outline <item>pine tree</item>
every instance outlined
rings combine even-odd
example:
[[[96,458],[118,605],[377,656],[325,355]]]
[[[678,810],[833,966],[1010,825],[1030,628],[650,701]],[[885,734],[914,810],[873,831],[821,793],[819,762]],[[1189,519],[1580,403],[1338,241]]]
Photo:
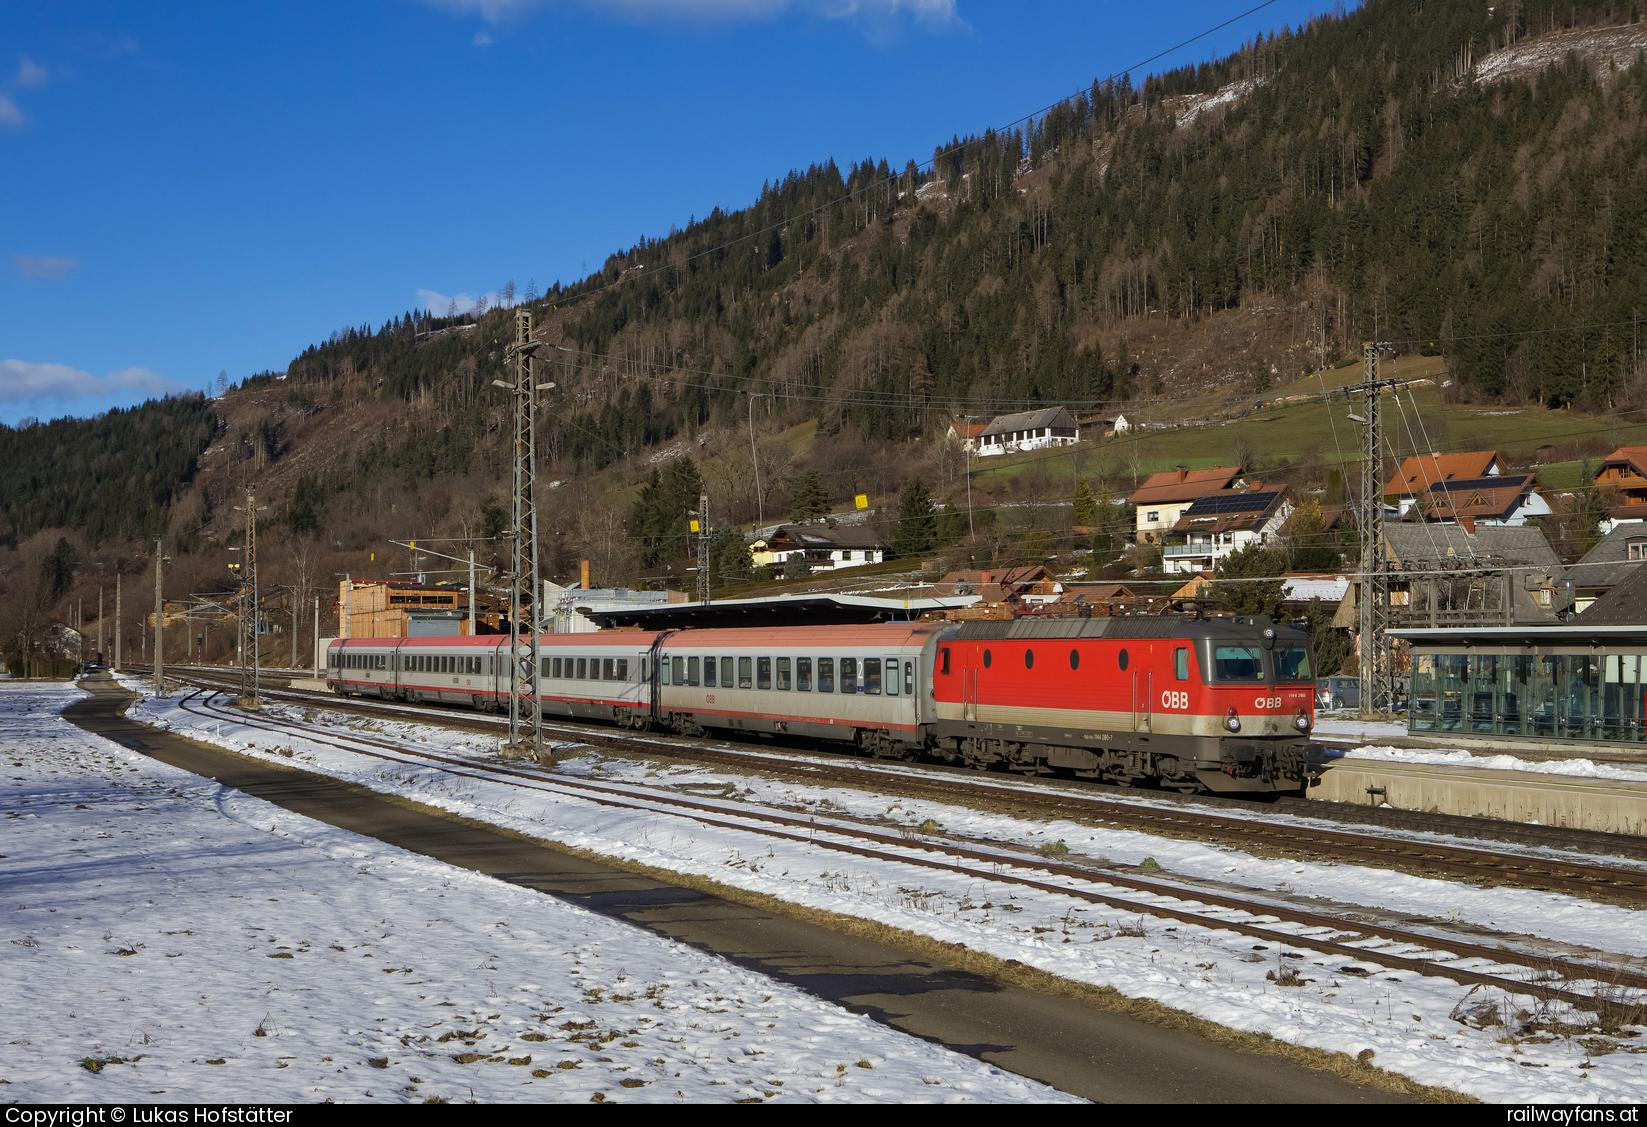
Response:
[[[1078,482],[1073,501],[1072,526],[1080,528],[1093,528],[1097,522],[1097,503],[1090,486],[1086,480],[1082,479]]]
[[[797,522],[805,522],[819,519],[829,514],[830,500],[821,477],[816,471],[807,471],[792,479],[790,485],[790,503],[791,519]]]
[[[922,481],[917,479],[905,488],[900,498],[899,515],[893,543],[894,552],[899,557],[907,559],[919,558],[932,550],[937,543],[937,516],[935,506]]]

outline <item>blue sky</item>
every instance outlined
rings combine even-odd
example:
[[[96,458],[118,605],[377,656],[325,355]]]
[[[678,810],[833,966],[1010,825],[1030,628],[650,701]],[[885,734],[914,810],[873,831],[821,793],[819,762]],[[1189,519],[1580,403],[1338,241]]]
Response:
[[[379,322],[426,301],[444,314],[449,299],[579,277],[614,251],[714,208],[747,205],[765,181],[824,158],[922,160],[951,135],[1003,124],[1249,8],[1260,0],[982,4],[973,0],[363,0],[346,3],[0,3],[0,421],[90,412],[157,393],[283,367],[302,347],[345,325]],[[1217,57],[1252,36],[1339,6],[1322,0],[1275,0],[1266,9],[1148,69]]]

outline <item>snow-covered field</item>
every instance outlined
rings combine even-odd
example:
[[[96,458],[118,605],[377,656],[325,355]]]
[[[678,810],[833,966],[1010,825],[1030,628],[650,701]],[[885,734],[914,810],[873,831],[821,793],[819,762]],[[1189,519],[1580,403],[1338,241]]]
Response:
[[[63,684],[0,685],[4,834],[0,841],[0,904],[5,924],[0,959],[5,1035],[0,1041],[0,1100],[29,1102],[406,1100],[559,1101],[868,1101],[1041,1100],[1066,1098],[1051,1090],[878,1024],[724,961],[544,896],[432,861],[293,814],[82,733],[57,714],[79,691]]]
[[[831,819],[874,819],[915,832],[979,837],[1085,860],[1163,870],[1161,876],[1259,889],[1278,899],[1324,898],[1360,906],[1371,918],[1422,917],[1440,929],[1450,922],[1638,956],[1647,954],[1643,913],[1537,891],[1481,888],[1334,863],[1281,861],[1219,847],[1056,821],[1037,822],[842,788],[814,787],[676,764],[667,767],[587,754],[562,764],[560,773],[679,790],[739,806],[809,810],[817,822],[815,841],[782,842],[641,807],[630,811],[596,806],[583,798],[460,776],[430,766],[369,760],[290,733],[266,733],[226,719],[192,716],[172,701],[143,700],[133,714],[249,754],[272,757],[579,848],[714,880],[807,906],[862,917],[1174,1007],[1239,1029],[1267,1033],[1290,1043],[1371,1056],[1372,1063],[1421,1081],[1499,1101],[1647,1099],[1643,1029],[1604,1037],[1587,1018],[1533,1001],[1313,953],[1305,935],[1283,952],[1229,932],[1121,913],[1074,897],[1009,887],[982,874],[946,874],[826,849]],[[495,740],[424,725],[320,713],[340,733],[369,733],[415,749],[487,758]],[[1117,897],[1149,897],[1115,887]]]

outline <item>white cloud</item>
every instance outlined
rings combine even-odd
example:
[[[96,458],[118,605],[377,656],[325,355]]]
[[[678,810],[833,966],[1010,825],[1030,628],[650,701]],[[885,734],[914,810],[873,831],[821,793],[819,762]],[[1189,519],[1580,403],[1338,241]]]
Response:
[[[958,23],[957,0],[580,0],[586,6],[636,20],[729,21],[770,18],[790,11],[826,19],[854,20],[878,28],[888,28],[907,18],[934,28]],[[456,14],[474,16],[495,25],[523,17],[536,9],[548,6],[553,0],[422,0],[424,4]]]
[[[13,99],[7,95],[0,93],[0,128],[20,129],[26,122],[26,116]]]
[[[522,15],[536,8],[545,6],[545,0],[423,0],[427,5],[461,15],[476,15],[490,24],[498,24]]]
[[[67,365],[7,359],[0,361],[0,403],[13,403],[40,400],[52,401],[110,396],[133,392],[158,395],[177,388],[172,382],[147,368],[131,367],[112,371],[101,377]]]
[[[79,264],[78,258],[63,256],[39,256],[18,254],[13,256],[13,266],[19,273],[28,278],[57,281],[65,279]]]
[[[487,47],[493,44],[494,40],[491,34],[483,30],[475,33],[472,40],[472,45],[478,48],[482,48]]]
[[[25,56],[21,56],[19,62],[19,66],[14,82],[17,87],[25,89],[33,89],[45,86],[50,76],[49,70],[45,65],[39,64]]]

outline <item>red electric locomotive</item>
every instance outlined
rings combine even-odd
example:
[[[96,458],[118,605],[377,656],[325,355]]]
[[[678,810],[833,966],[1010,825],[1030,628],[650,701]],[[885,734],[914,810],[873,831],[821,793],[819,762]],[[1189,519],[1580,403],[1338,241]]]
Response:
[[[1026,618],[1007,622],[970,622],[939,643],[934,670],[935,725],[931,749],[951,761],[1036,774],[1057,770],[1124,784],[1149,782],[1186,792],[1267,793],[1303,789],[1307,759],[1307,735],[1313,724],[1314,684],[1306,634],[1250,619],[1107,618],[1076,621]]]
[[[718,730],[802,736],[854,744],[863,752],[889,758],[931,758],[1034,775],[1057,771],[1124,784],[1147,783],[1183,791],[1270,794],[1303,788],[1315,689],[1305,634],[1254,620],[1158,618],[1022,619],[1006,622],[750,628],[556,635],[541,638],[540,708],[546,713],[695,732]],[[353,638],[332,643],[327,684],[340,693],[499,708],[510,693],[505,638]]]

